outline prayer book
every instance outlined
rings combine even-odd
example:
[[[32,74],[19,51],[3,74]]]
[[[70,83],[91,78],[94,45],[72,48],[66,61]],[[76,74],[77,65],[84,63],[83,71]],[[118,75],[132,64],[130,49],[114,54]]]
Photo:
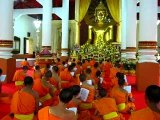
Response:
[[[87,84],[92,85],[92,80],[86,80]]]
[[[70,110],[74,112],[76,116],[77,112],[77,108],[75,107],[71,107],[73,108],[67,108],[65,109]]]
[[[89,94],[89,90],[85,88],[81,88],[80,93],[80,98],[82,101],[86,101],[87,99]]]
[[[1,75],[0,77],[0,81],[3,82],[5,81],[6,77],[6,75]]]
[[[124,89],[129,93],[131,93],[131,86],[130,85],[128,86],[124,86]]]

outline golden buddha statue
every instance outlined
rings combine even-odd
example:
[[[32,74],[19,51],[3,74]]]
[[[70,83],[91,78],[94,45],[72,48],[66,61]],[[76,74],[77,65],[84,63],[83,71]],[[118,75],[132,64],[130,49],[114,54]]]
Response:
[[[109,14],[107,11],[107,9],[104,5],[102,1],[100,1],[99,5],[95,8],[95,12],[94,14],[95,18],[95,22],[91,25],[89,27],[89,43],[91,43],[92,39],[92,30],[94,34],[94,37],[93,44],[97,46],[103,42],[105,43],[107,41],[111,40],[113,35],[111,34],[113,34],[112,31],[112,26],[109,20],[107,22],[107,18]]]

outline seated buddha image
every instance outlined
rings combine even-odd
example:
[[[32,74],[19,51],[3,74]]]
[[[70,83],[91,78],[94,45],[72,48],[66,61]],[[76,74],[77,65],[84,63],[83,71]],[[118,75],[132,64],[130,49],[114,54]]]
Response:
[[[91,40],[93,44],[96,45],[100,44],[101,42],[105,42],[111,40],[112,40],[113,33],[112,30],[113,32],[113,27],[111,23],[110,19],[107,19],[108,15],[109,15],[107,11],[107,9],[104,5],[102,1],[101,0],[99,4],[95,9],[95,14],[94,12],[95,19],[95,23],[91,25],[89,25],[90,32],[89,35],[89,43],[91,43]],[[93,38],[92,36],[92,31],[94,34]]]

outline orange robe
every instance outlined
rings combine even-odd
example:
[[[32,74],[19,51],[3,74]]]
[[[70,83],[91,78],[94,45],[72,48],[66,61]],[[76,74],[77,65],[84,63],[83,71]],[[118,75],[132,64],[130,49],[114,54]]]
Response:
[[[11,112],[14,113],[14,117],[18,119],[19,117],[19,115],[28,115],[33,114],[33,118],[32,120],[34,119],[35,105],[35,100],[34,96],[33,96],[30,94],[26,92],[21,91],[17,91],[13,96],[11,104]]]
[[[63,120],[57,116],[55,116],[49,113],[49,107],[47,107],[49,106],[45,107],[40,110],[39,109],[38,115],[38,119],[41,120]]]
[[[103,88],[107,89],[105,90],[110,90],[112,88],[112,84],[110,76],[110,69],[112,65],[110,65],[112,64],[108,62],[104,64],[103,67],[102,72],[103,70],[103,77],[104,79],[102,84]]]
[[[42,76],[45,75],[46,71],[47,73],[47,68],[44,67],[40,69],[40,70],[42,74]]]
[[[110,70],[110,77],[112,80],[115,76],[116,78],[116,73],[119,72],[119,69],[115,67],[112,67]]]
[[[26,76],[26,75],[23,70],[17,70],[14,75],[13,80],[14,82],[15,80],[15,86],[19,89],[21,89],[24,85],[23,86],[24,80],[24,79]]]
[[[116,103],[114,99],[112,98],[107,98],[105,97],[98,100],[95,100],[93,103],[94,108],[99,112],[99,116],[100,114],[102,119],[103,118],[111,120],[121,120],[121,116],[116,112],[118,111]]]
[[[7,116],[5,116],[0,120],[13,120],[9,115],[5,115]]]
[[[119,87],[114,87],[111,92],[110,95],[111,97],[115,98],[117,106],[118,106],[118,110],[123,113],[127,113],[128,112],[132,109],[133,110],[135,110],[135,106],[133,102],[129,102],[128,99],[128,95],[127,91],[126,93],[120,90]]]
[[[89,93],[86,101],[82,101],[79,105],[79,107],[78,105],[79,111],[78,120],[90,120],[91,119],[93,114],[94,114],[93,103],[92,102],[94,101],[95,93],[95,89],[87,85],[82,85],[81,88],[84,88],[89,90]]]
[[[76,80],[75,79],[70,73],[68,70],[68,69],[63,70],[65,71],[60,72],[61,83],[61,87],[64,88],[68,88],[73,85],[74,85]]]
[[[90,65],[93,66],[94,66],[94,65],[96,61],[93,59],[90,61]]]
[[[82,73],[82,66],[77,65],[76,67],[77,69],[75,73],[77,75],[78,75]]]
[[[21,64],[21,67],[26,66],[29,68],[30,66],[28,61],[23,61],[19,64]]]
[[[42,101],[42,106],[45,106],[52,105],[54,101],[51,99],[53,99],[49,93],[49,88],[46,87],[42,84],[41,79],[35,79],[34,82],[33,89],[38,92],[40,100],[41,103]]]
[[[92,88],[86,85],[82,85],[81,88],[84,88],[89,90],[89,93],[86,101],[82,101],[79,106],[79,108],[83,110],[88,109],[92,109],[93,108],[93,104],[92,103],[94,99],[95,95],[95,89]]]
[[[146,108],[144,108],[144,109],[133,112],[132,113],[129,119],[130,120],[160,120],[160,113],[155,112],[153,111],[148,107]]]
[[[41,71],[34,71],[32,76],[34,80],[35,79],[41,79],[42,78],[42,74]]]

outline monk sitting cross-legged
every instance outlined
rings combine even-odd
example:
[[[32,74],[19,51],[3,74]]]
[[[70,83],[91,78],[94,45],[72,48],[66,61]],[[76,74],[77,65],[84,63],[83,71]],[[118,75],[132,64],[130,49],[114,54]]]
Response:
[[[156,85],[151,85],[147,87],[145,91],[145,100],[148,107],[145,108],[141,110],[136,111],[132,113],[130,119],[128,120],[160,120],[160,87]]]
[[[32,91],[33,81],[32,77],[28,76],[26,78],[25,76],[24,83],[25,87],[21,89],[22,90],[16,92],[13,96],[11,104],[11,113],[15,114],[14,115],[14,120],[36,120],[36,114],[38,110],[38,102],[39,104],[38,100],[39,99],[38,97],[38,93],[36,93],[33,89]]]
[[[23,66],[21,70],[17,70],[14,75],[13,80],[14,82],[15,80],[15,85],[19,91],[22,87],[23,89],[24,83],[24,79],[27,75],[28,67],[27,66]]]
[[[36,64],[35,69],[32,76],[34,80],[35,79],[42,78],[42,74],[40,68],[40,67],[41,66],[37,65]]]
[[[59,95],[59,98],[60,100],[58,105],[49,107],[49,106],[46,107],[41,109],[38,113],[38,116],[39,120],[76,120],[76,116],[74,112],[66,109],[66,107],[67,103],[71,101],[73,97],[73,95],[71,89],[67,88],[63,89],[62,89]]]
[[[80,76],[79,76],[81,83],[82,81],[81,89],[84,89],[84,91],[89,91],[87,97],[86,95],[85,99],[82,99],[82,101],[79,105],[79,111],[80,109],[79,113],[78,120],[83,120],[81,119],[90,120],[91,116],[91,115],[93,112],[93,105],[92,103],[95,97],[95,89],[94,85],[89,84],[86,77],[88,77],[84,74],[80,74]],[[87,115],[87,119],[86,117]]]
[[[116,103],[118,106],[118,108],[119,112],[124,113],[128,113],[129,111],[129,113],[133,111],[134,109],[135,111],[135,106],[132,100],[131,98],[130,100],[129,94],[124,88],[125,84],[125,80],[122,78],[120,79],[118,79],[118,85],[120,86],[115,87],[111,90],[111,94],[110,92],[111,97],[115,98],[116,102]]]
[[[67,108],[76,108],[76,110],[81,101],[80,98],[80,91],[81,87],[78,85],[74,85],[70,87],[71,90],[73,94],[73,99],[67,104]]]
[[[107,97],[107,94],[105,89],[104,88],[100,88],[102,89],[99,89],[99,98],[96,98],[98,99],[94,101],[93,104],[94,108],[96,109],[95,114],[94,120],[124,120],[124,119],[121,114],[118,113],[118,109],[114,98]]]
[[[34,84],[33,89],[38,92],[40,99],[41,104],[42,102],[42,106],[45,106],[52,105],[54,101],[53,100],[54,93],[56,89],[53,85],[49,83],[50,78],[52,77],[52,72],[50,71],[48,71],[44,74],[46,75],[41,78],[43,79],[36,79],[34,80]]]
[[[73,70],[74,66],[70,65],[69,64],[68,68],[67,68],[63,71],[60,72],[61,83],[61,87],[64,88],[68,88],[73,85],[75,84],[76,78],[75,74]]]

